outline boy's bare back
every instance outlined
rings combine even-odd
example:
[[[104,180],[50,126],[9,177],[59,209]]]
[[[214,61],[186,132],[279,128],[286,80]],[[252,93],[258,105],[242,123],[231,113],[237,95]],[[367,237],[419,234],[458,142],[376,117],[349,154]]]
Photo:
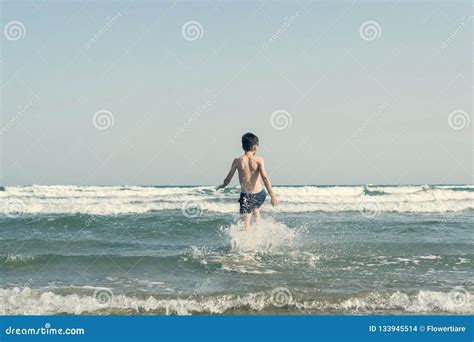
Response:
[[[262,191],[261,178],[261,170],[263,166],[263,158],[254,156],[248,156],[247,154],[240,157],[234,159],[234,164],[238,171],[239,179],[240,184],[242,192],[256,193]]]

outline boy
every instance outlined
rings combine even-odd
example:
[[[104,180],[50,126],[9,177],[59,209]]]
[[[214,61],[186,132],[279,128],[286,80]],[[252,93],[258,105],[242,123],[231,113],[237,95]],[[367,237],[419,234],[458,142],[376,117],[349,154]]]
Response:
[[[236,170],[238,170],[239,180],[241,187],[241,192],[239,201],[240,205],[240,213],[246,229],[249,227],[251,215],[253,212],[256,222],[260,217],[260,208],[266,198],[266,194],[262,187],[260,178],[262,179],[271,197],[271,202],[273,206],[277,206],[278,202],[273,190],[265,169],[263,158],[255,156],[259,140],[257,136],[251,133],[247,133],[242,136],[242,147],[244,151],[244,155],[234,159],[230,170],[222,185],[219,185],[216,190],[226,187],[230,182]]]

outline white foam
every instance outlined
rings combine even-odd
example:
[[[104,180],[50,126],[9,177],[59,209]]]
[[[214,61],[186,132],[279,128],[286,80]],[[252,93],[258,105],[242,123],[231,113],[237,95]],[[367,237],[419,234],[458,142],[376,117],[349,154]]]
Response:
[[[297,233],[294,229],[289,228],[285,224],[268,219],[262,219],[257,223],[252,223],[248,229],[246,229],[241,222],[232,225],[225,229],[230,238],[231,245],[234,252],[267,252],[278,251],[279,249],[286,248],[291,246]]]
[[[420,256],[419,258],[426,260],[434,260],[443,258],[441,256],[433,255],[427,255],[425,256]]]
[[[384,312],[391,311],[400,311],[410,313],[429,313],[444,312],[468,314],[474,313],[474,304],[472,299],[472,295],[467,292],[462,293],[466,296],[460,302],[455,299],[452,291],[448,292],[421,290],[418,293],[411,295],[398,291],[391,293],[386,293],[375,291],[361,296],[351,297],[345,300],[339,302],[317,301],[307,301],[303,303],[297,303],[296,307],[302,309],[312,309],[341,311],[368,312],[380,311]]]
[[[215,192],[213,187],[144,187],[134,186],[130,187],[112,186],[36,186],[6,187],[6,191],[0,191],[0,214],[11,214],[12,208],[27,214],[66,214],[73,213],[97,215],[138,214],[152,211],[181,210],[184,202],[196,202],[204,212],[235,213],[238,208],[237,198],[239,190],[236,186],[224,192]],[[279,198],[280,205],[274,209],[268,202],[264,204],[263,210],[270,212],[286,212],[290,213],[307,212],[328,212],[357,211],[433,213],[458,212],[474,208],[474,192],[471,184],[463,186],[438,186],[434,187],[420,186],[379,187],[375,186],[319,187],[314,186],[294,187],[276,187],[275,190]],[[367,189],[376,195],[365,194]]]
[[[0,315],[47,315],[63,313],[72,314],[95,313],[118,313],[163,312],[167,314],[187,315],[197,313],[220,314],[230,310],[240,309],[249,312],[256,312],[268,309],[278,309],[274,304],[271,291],[266,291],[237,295],[216,295],[205,297],[194,296],[175,298],[159,298],[155,296],[140,298],[132,296],[115,295],[110,291],[110,300],[105,303],[98,301],[93,295],[77,294],[60,295],[50,291],[35,290],[28,288],[14,288],[10,289],[0,289]],[[473,295],[466,292],[458,292],[465,297],[454,296],[452,291],[446,292],[421,290],[411,295],[400,292],[373,292],[363,295],[354,295],[346,299],[324,299],[304,300],[293,294],[285,310],[297,312],[301,310],[332,311],[343,313],[357,312],[366,313],[377,311],[387,312],[428,313],[446,312],[464,314],[474,314]]]
[[[136,312],[141,311],[163,311],[169,314],[187,315],[191,313],[208,313],[215,314],[222,313],[235,307],[248,306],[254,310],[262,310],[265,304],[260,293],[240,296],[230,295],[224,295],[216,296],[202,300],[193,296],[171,299],[159,298],[152,296],[145,298],[121,295],[114,295],[110,292],[110,301],[104,303],[99,302],[94,296],[74,294],[68,295],[59,295],[50,291],[45,292],[24,288],[14,288],[12,289],[0,289],[0,315],[16,314],[37,315],[46,315],[62,313],[77,314],[106,311],[105,312],[120,310]]]

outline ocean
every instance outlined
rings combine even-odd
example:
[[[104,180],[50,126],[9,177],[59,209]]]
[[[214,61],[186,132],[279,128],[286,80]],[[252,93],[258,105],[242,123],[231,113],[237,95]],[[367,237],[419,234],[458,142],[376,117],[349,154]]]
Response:
[[[262,208],[262,220],[245,232],[238,222],[238,187],[230,187],[217,193],[211,186],[6,186],[0,193],[0,314],[188,315],[216,314],[233,315],[353,315],[392,314],[474,314],[473,228],[474,218],[474,185],[334,186],[278,186],[274,188],[281,204],[273,209],[268,198]]]

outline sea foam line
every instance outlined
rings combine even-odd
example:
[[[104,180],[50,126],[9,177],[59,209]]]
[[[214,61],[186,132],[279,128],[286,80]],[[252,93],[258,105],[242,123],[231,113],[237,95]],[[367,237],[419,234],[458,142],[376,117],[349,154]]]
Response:
[[[19,210],[23,214],[79,214],[102,215],[135,214],[167,210],[181,210],[184,203],[198,203],[201,211],[220,213],[235,213],[237,209],[238,188],[234,187],[222,192],[215,192],[212,187],[159,188],[147,187],[88,187],[66,186],[32,186],[28,187],[7,187],[4,191],[0,191],[0,213],[15,216]],[[297,187],[277,187],[276,191],[281,204],[275,209],[267,203],[263,206],[265,211],[294,213],[303,212],[333,212],[358,211],[432,213],[457,212],[474,209],[474,189],[471,185],[461,186],[424,186],[380,187],[375,186],[331,187],[317,187],[313,186]]]
[[[301,310],[318,311],[336,311],[342,314],[351,312],[368,313],[376,311],[401,311],[409,313],[428,313],[445,312],[465,314],[474,314],[473,296],[469,295],[469,299],[461,303],[453,300],[451,292],[421,290],[416,293],[409,295],[399,292],[389,292],[383,293],[375,291],[367,294],[353,295],[345,298],[321,299],[307,299],[301,298],[296,294],[291,295],[282,307],[275,303],[273,291],[264,291],[239,295],[230,294],[226,295],[194,296],[170,298],[151,295],[146,298],[122,295],[115,295],[110,290],[110,300],[106,303],[99,301],[94,295],[72,294],[62,295],[49,291],[35,290],[28,288],[22,288],[0,289],[0,314],[4,315],[15,314],[41,315],[64,313],[73,314],[98,313],[140,313],[144,312],[186,315],[197,313],[223,314],[231,310],[259,311],[284,309],[288,312]]]

